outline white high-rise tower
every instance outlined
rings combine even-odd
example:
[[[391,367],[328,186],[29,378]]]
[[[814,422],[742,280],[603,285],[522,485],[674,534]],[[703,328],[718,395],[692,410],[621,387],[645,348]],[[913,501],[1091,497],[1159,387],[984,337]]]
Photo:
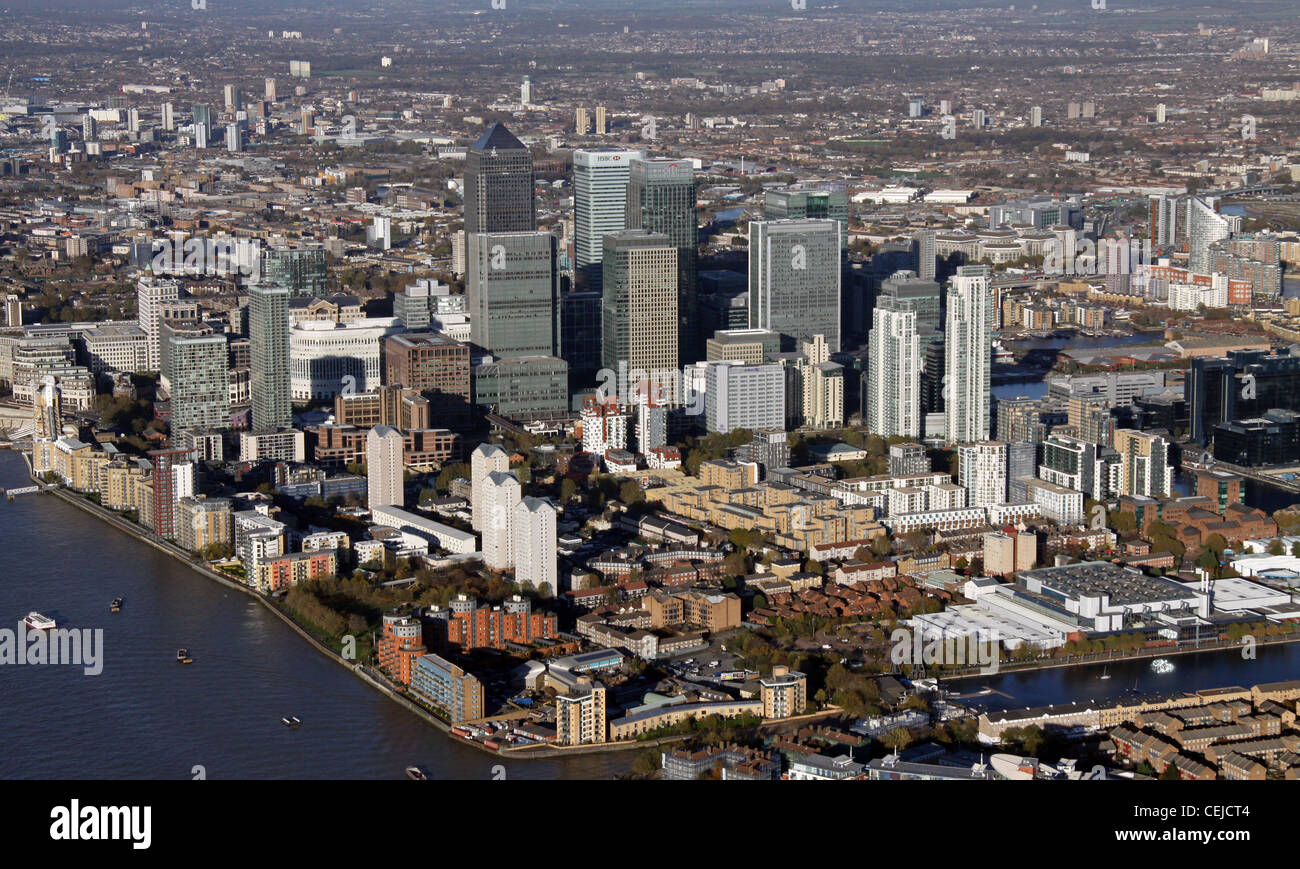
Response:
[[[577,150],[573,152],[574,180],[574,226],[575,264],[578,269],[586,271],[594,287],[600,285],[604,236],[626,229],[626,202],[632,159],[644,159],[644,151],[609,149],[605,150]]]
[[[869,335],[868,366],[864,405],[868,431],[886,439],[895,436],[920,437],[920,349],[916,326],[916,313],[906,301],[903,311],[881,306],[874,311],[874,324]]]
[[[483,499],[489,475],[495,472],[507,472],[509,468],[509,456],[500,445],[484,443],[478,446],[471,454],[471,504],[472,526],[475,531],[484,530],[486,514]]]
[[[380,425],[371,429],[366,438],[368,487],[368,504],[371,509],[380,506],[404,507],[403,473],[403,437],[400,431],[390,426]]]
[[[491,472],[487,478],[481,503],[484,509],[482,537],[482,548],[484,564],[491,569],[504,570],[512,568],[515,564],[514,529],[516,509],[521,500],[521,488],[518,478],[511,472]]]
[[[517,583],[529,582],[538,590],[548,586],[553,597],[558,591],[556,549],[557,542],[556,511],[549,503],[539,498],[525,497],[516,505],[513,526],[514,542],[515,578]]]
[[[950,282],[947,298],[947,317],[945,333],[945,372],[943,387],[947,441],[951,443],[972,443],[986,440],[990,434],[991,363],[993,312],[989,269],[985,266],[960,267]]]

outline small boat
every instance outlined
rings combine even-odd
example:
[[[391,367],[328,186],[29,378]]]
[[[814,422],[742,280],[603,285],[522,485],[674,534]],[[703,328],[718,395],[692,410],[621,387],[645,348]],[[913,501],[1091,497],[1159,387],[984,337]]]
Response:
[[[1175,667],[1173,663],[1164,658],[1159,658],[1152,661],[1151,668],[1158,674],[1166,674],[1174,671]]]
[[[115,613],[120,611],[123,602],[122,598],[119,597],[114,599],[110,604],[110,611]]]
[[[1104,668],[1103,673],[1096,677],[1101,680],[1107,680],[1111,678],[1110,674],[1109,674],[1107,669]]]
[[[282,723],[287,727],[295,727],[301,725],[301,720],[295,716],[282,717]]]
[[[24,621],[27,627],[32,630],[49,630],[56,628],[56,623],[54,619],[43,615],[38,612],[33,611],[26,616]]]
[[[187,649],[182,648],[177,651],[176,660],[181,663],[186,664],[192,663],[193,661]]]
[[[405,772],[406,776],[412,780],[426,781],[431,779],[419,766],[413,765],[406,767]]]

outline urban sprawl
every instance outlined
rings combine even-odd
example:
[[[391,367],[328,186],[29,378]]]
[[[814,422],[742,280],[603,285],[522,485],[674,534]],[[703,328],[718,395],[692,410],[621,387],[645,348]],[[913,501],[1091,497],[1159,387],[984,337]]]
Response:
[[[1253,659],[1256,647],[1300,639],[1300,505],[1300,398],[1300,300],[1284,292],[1300,260],[1300,32],[1293,10],[1149,17],[1078,3],[948,12],[712,9],[702,3],[634,20],[598,8],[563,22],[487,0],[409,16],[355,9],[342,26],[253,11],[233,19],[213,1],[75,22],[44,14],[6,21],[0,130],[0,443],[26,455],[36,491],[67,499],[252,593],[454,738],[512,759],[627,748],[626,777],[755,779],[1300,778],[1299,681],[1216,685],[1027,708],[979,691],[995,673],[1058,666],[1178,668],[1186,651]]]

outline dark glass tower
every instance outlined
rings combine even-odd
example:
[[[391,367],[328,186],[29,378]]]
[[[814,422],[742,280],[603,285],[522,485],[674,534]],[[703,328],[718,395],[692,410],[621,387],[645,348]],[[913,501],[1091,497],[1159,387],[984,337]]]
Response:
[[[698,242],[697,202],[693,165],[690,161],[665,159],[634,159],[631,164],[627,197],[626,225],[628,229],[643,229],[666,236],[678,249],[679,360],[686,364],[703,358],[703,337],[699,330],[696,277]]]
[[[480,233],[468,235],[467,275],[466,296],[471,319],[471,341],[485,351],[497,357],[556,356],[559,347],[558,276],[557,240],[550,232]]]
[[[252,429],[256,432],[276,431],[290,427],[292,423],[289,347],[289,290],[283,286],[268,284],[249,287],[249,324],[251,359]]]
[[[467,234],[482,232],[530,232],[536,229],[533,162],[530,151],[501,123],[495,123],[468,149],[465,174],[465,230]]]

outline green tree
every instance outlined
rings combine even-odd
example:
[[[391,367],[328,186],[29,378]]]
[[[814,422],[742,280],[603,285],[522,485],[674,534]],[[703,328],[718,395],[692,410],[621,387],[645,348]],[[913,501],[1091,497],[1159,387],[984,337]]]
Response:
[[[1203,568],[1217,577],[1220,567],[1220,563],[1218,558],[1210,548],[1206,547],[1200,552],[1195,561],[1196,566]]]
[[[644,492],[635,480],[626,480],[619,488],[619,500],[625,504],[630,505],[645,502]]]
[[[639,775],[646,776],[652,775],[661,768],[661,756],[659,750],[651,748],[638,755],[633,764],[633,772]]]
[[[440,493],[447,493],[450,489],[451,482],[458,478],[468,478],[470,474],[470,468],[468,464],[461,462],[444,465],[435,481],[435,486]]]
[[[899,727],[888,732],[883,736],[881,741],[894,752],[900,752],[912,742],[912,734],[905,728]]]
[[[1119,510],[1108,513],[1108,523],[1110,528],[1119,533],[1128,533],[1136,530],[1136,517],[1134,514]]]

